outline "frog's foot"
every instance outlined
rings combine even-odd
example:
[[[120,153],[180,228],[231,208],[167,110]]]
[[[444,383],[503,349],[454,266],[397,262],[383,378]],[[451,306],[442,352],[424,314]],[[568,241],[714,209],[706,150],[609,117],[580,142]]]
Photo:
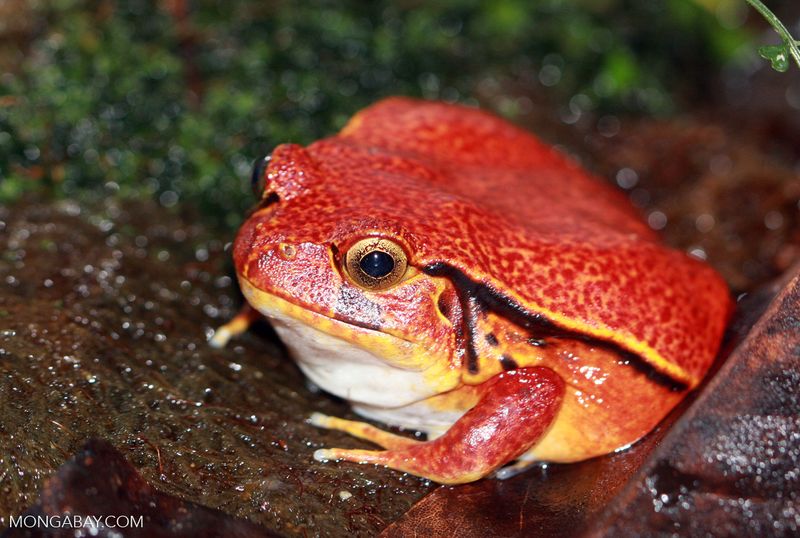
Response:
[[[352,421],[325,415],[321,413],[313,413],[309,418],[309,422],[313,425],[318,427],[335,430],[342,431],[360,439],[369,441],[387,449],[399,449],[409,447],[421,443],[420,441],[412,439],[384,431],[368,423],[356,421]],[[318,460],[334,459],[323,456],[327,453],[325,449],[320,449],[315,452],[314,457]]]
[[[209,344],[213,347],[217,348],[221,348],[225,347],[231,338],[238,336],[247,331],[251,324],[260,317],[260,313],[245,303],[236,316],[227,323],[217,328],[209,340]]]
[[[332,460],[345,460],[360,463],[374,463],[447,484],[458,484],[478,480],[524,453],[539,440],[556,417],[564,394],[564,381],[549,368],[535,367],[506,372],[488,381],[480,401],[456,422],[441,436],[428,442],[419,442],[382,451],[335,449],[320,449],[313,454],[318,461]],[[340,421],[323,416],[318,419],[326,427],[332,427],[369,440],[374,431],[364,436],[355,433],[356,427],[329,421]],[[368,426],[384,435],[397,437]]]

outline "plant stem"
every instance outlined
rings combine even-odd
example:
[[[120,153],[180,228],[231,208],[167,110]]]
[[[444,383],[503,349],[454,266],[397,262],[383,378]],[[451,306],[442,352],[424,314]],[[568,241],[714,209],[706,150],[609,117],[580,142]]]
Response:
[[[792,36],[788,30],[772,11],[768,8],[759,0],[746,0],[749,4],[759,12],[770,24],[783,40],[796,64],[800,67],[800,50],[798,47],[798,43]]]

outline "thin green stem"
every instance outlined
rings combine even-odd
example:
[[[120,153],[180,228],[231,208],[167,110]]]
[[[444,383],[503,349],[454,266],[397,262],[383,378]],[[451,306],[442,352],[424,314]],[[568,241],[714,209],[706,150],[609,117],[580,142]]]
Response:
[[[770,24],[783,40],[796,64],[800,67],[800,48],[798,48],[798,43],[792,36],[789,31],[773,12],[768,8],[759,0],[746,0],[749,4],[759,12]]]

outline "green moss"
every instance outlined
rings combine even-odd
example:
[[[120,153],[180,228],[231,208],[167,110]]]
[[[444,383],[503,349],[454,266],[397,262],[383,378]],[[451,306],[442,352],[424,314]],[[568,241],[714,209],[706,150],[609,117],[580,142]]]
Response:
[[[473,102],[479,86],[489,82],[502,94],[498,80],[506,79],[536,85],[540,79],[566,100],[579,93],[578,102],[601,110],[664,113],[674,109],[673,92],[709,75],[709,63],[726,61],[743,40],[739,33],[721,28],[713,17],[689,0],[663,2],[558,0],[452,0],[436,3],[333,1],[300,2],[247,0],[199,0],[191,2],[188,17],[177,20],[156,0],[94,3],[87,0],[60,0],[39,8],[44,30],[28,44],[29,53],[17,72],[0,77],[0,96],[13,96],[13,104],[0,107],[0,203],[9,203],[26,191],[43,189],[58,196],[101,196],[112,194],[156,196],[168,207],[190,202],[215,224],[235,228],[250,203],[249,164],[282,141],[306,143],[336,131],[352,113],[391,93]],[[500,103],[502,113],[515,114],[516,106]]]

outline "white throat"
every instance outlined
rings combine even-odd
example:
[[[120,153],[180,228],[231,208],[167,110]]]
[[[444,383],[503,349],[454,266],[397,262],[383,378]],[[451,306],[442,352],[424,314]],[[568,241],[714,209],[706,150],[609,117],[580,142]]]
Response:
[[[261,311],[269,320],[304,374],[313,382],[328,392],[354,403],[374,407],[394,408],[408,405],[437,394],[425,382],[422,372],[417,370],[402,369],[389,364],[372,353],[358,346],[320,331],[306,324],[280,313]]]

